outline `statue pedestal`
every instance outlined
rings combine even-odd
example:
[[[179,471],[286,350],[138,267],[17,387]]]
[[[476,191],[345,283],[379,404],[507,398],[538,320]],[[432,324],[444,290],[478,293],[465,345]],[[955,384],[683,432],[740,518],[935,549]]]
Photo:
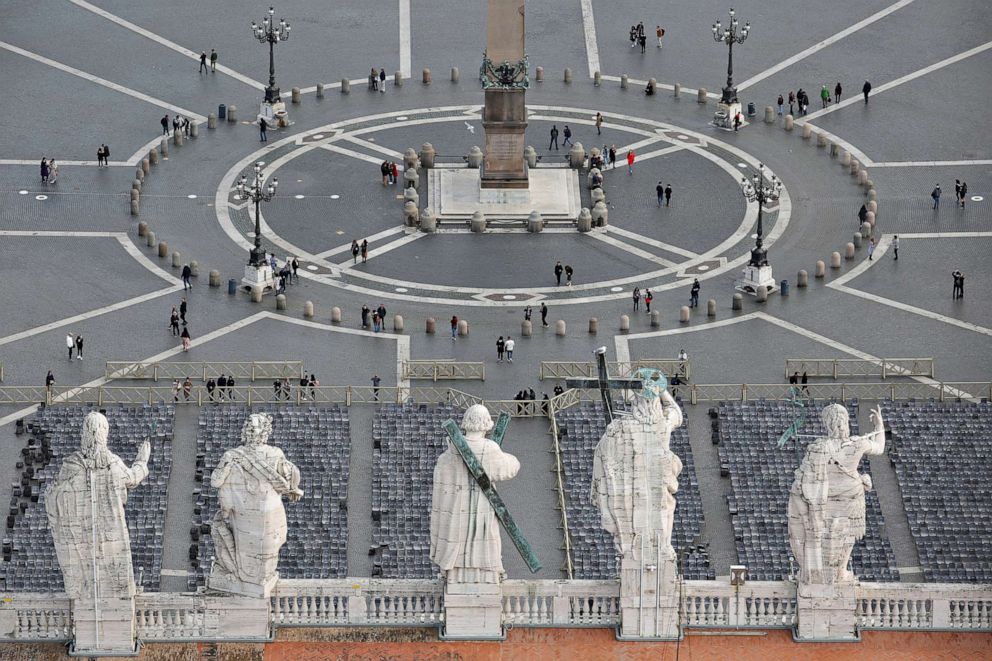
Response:
[[[445,622],[441,638],[446,640],[471,639],[503,640],[505,636],[502,624],[502,592],[500,584],[490,583],[446,583],[444,590],[444,612]]]
[[[204,628],[206,638],[232,638],[244,640],[271,641],[269,602],[268,598],[253,598],[223,595],[208,595],[205,601],[205,610],[207,617]]]
[[[767,265],[758,267],[747,265],[742,272],[741,278],[736,281],[735,288],[739,291],[754,295],[760,285],[767,288],[768,293],[773,293],[779,289],[775,281],[772,271],[772,267]]]
[[[241,284],[250,290],[257,286],[261,287],[263,291],[274,289],[275,284],[273,272],[270,265],[266,264],[258,267],[249,264],[245,266],[244,276]]]
[[[273,574],[264,584],[247,583],[229,574],[211,573],[207,578],[206,584],[208,589],[240,596],[262,599],[267,599],[271,593],[279,579],[278,573]]]
[[[72,653],[77,656],[94,656],[111,655],[115,656],[138,655],[135,645],[136,631],[134,598],[122,598],[80,599],[72,601],[72,610],[74,625],[74,636]]]
[[[861,639],[856,624],[856,582],[833,584],[799,584],[797,590],[797,615],[798,621],[794,634],[795,639],[799,641],[856,641]]]
[[[674,560],[662,560],[656,565],[650,563],[623,559],[621,563],[620,578],[620,598],[621,622],[617,638],[623,640],[677,640],[681,638],[678,619],[679,609],[679,599],[677,567]]]

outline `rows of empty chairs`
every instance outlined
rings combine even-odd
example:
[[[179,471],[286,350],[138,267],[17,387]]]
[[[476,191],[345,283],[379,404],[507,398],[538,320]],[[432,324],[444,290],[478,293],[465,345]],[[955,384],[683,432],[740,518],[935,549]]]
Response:
[[[284,502],[289,533],[280,553],[278,571],[282,578],[341,578],[347,574],[347,501],[350,453],[350,428],[347,410],[336,406],[320,407],[312,406],[273,405],[251,409],[237,406],[203,407],[198,420],[193,519],[191,530],[189,589],[202,586],[214,553],[210,527],[218,506],[217,491],[210,486],[210,476],[225,451],[241,445],[241,429],[250,412],[269,413],[273,418],[273,431],[269,443],[281,448],[286,457],[300,469],[303,498],[296,503]]]
[[[83,418],[94,408],[85,406],[58,406],[41,409],[26,427],[30,437],[16,466],[20,475],[18,483],[14,481],[3,540],[0,578],[6,590],[55,592],[63,590],[63,581],[56,557],[45,508],[45,489],[57,474],[65,458],[80,449]],[[162,535],[166,511],[168,483],[171,471],[174,407],[169,404],[107,407],[104,411],[110,426],[108,447],[130,466],[142,441],[149,437],[151,444],[149,475],[143,483],[129,493],[126,508],[135,577],[146,590],[159,589],[164,541]]]
[[[883,409],[892,442],[889,454],[894,465],[910,527],[918,552],[926,581],[992,583],[992,500],[989,496],[989,477],[992,470],[992,408],[991,404],[887,402]]]
[[[777,440],[795,419],[795,410],[789,402],[759,400],[752,402],[724,402],[710,412],[713,418],[713,442],[718,443],[722,474],[730,476],[732,492],[728,499],[739,562],[748,568],[748,576],[754,580],[783,580],[798,573],[789,544],[787,506],[794,473],[802,458],[794,440],[781,450]],[[883,536],[884,521],[875,491],[866,493],[866,536],[853,547],[852,569],[857,576],[866,581],[899,581],[894,557],[887,538]],[[825,436],[816,405],[800,431],[799,443],[803,446],[817,436]],[[848,405],[852,434],[858,434],[857,402]],[[860,464],[860,473],[870,473],[866,457]]]
[[[601,403],[572,407],[556,413],[564,475],[568,519],[575,579],[604,579],[617,577],[617,557],[612,535],[602,528],[600,514],[591,497],[594,450],[605,430],[605,422]],[[682,564],[685,577],[691,579],[713,579],[715,573],[710,565],[707,549],[699,540],[703,516],[703,510],[686,423],[671,435],[671,449],[683,461],[683,470],[680,475],[672,543]]]
[[[433,578],[439,573],[430,559],[430,511],[434,467],[438,457],[446,448],[447,436],[441,426],[446,419],[461,420],[464,411],[449,405],[426,406],[414,404],[394,405],[386,404],[376,412],[373,422],[372,508],[372,546],[369,553],[372,558],[372,575],[388,578]]]

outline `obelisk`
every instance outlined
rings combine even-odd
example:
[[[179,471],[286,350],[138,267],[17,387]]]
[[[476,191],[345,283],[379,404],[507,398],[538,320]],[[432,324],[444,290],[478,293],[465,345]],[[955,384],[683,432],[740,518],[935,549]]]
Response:
[[[488,0],[487,27],[487,46],[480,74],[481,83],[485,91],[485,104],[483,114],[483,125],[485,132],[485,146],[481,182],[482,189],[526,189],[528,185],[528,174],[524,156],[526,120],[525,91],[529,84],[525,48],[525,13],[524,0]]]

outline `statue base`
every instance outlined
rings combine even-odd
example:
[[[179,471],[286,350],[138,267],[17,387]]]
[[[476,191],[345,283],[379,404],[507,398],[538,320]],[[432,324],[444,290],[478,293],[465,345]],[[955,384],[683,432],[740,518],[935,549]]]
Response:
[[[274,289],[275,284],[273,272],[270,265],[254,266],[249,264],[245,266],[244,276],[242,280],[242,285],[250,291],[257,286],[261,287],[263,291],[269,291]]]
[[[767,265],[759,267],[747,265],[742,272],[742,276],[735,282],[735,289],[744,293],[755,295],[758,287],[762,286],[766,287],[769,294],[778,291],[778,287],[772,273],[772,267]]]
[[[665,559],[656,565],[632,560],[622,560],[620,574],[620,598],[621,622],[616,637],[621,640],[679,640],[683,636],[679,627],[679,598],[677,564],[673,559]]]
[[[502,624],[502,594],[501,585],[497,583],[446,583],[444,590],[445,621],[440,637],[444,640],[505,640],[505,634]]]
[[[834,584],[808,584],[800,583],[797,588],[797,624],[792,635],[796,641],[814,642],[831,641],[829,642],[860,641],[860,635],[857,629],[856,612],[856,582]]]
[[[273,639],[270,623],[269,599],[222,595],[208,595],[205,600],[205,610],[210,616],[205,624],[204,638],[227,639],[232,638],[244,641],[268,642]]]
[[[245,582],[230,574],[213,572],[207,577],[206,584],[207,589],[220,592],[247,597],[265,599],[269,597],[279,579],[278,572],[263,584],[258,584]]]
[[[523,226],[532,211],[538,210],[546,222],[572,226],[581,211],[581,188],[577,171],[567,168],[530,168],[526,188],[484,188],[480,170],[471,168],[447,168],[438,166],[427,170],[427,205],[434,213],[439,224],[463,228],[475,212],[481,211],[492,227],[499,227],[500,222],[515,221]]]
[[[136,630],[134,598],[123,598],[81,599],[72,601],[72,611],[74,626],[74,637],[70,651],[70,656],[135,656],[139,653],[136,644]]]

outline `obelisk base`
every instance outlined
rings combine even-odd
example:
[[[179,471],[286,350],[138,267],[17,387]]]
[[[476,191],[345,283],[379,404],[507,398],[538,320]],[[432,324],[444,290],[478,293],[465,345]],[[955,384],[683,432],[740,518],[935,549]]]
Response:
[[[526,121],[525,95],[523,89],[490,89],[485,91],[485,103],[483,119],[483,125],[485,133],[485,145],[480,188],[487,189],[493,188],[520,189],[528,189],[528,171],[524,157]]]

